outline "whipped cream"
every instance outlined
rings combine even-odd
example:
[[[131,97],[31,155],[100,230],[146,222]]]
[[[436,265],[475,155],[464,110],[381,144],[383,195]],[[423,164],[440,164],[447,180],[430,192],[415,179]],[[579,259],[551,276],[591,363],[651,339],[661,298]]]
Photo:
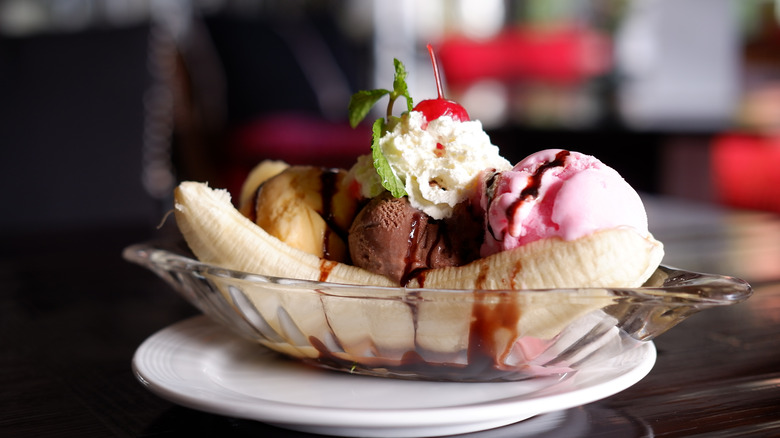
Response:
[[[478,176],[484,169],[507,170],[512,168],[511,164],[499,154],[499,148],[492,144],[479,121],[454,121],[450,116],[443,116],[428,123],[427,127],[423,129],[424,118],[422,113],[413,111],[404,115],[392,129],[380,138],[379,145],[393,171],[404,184],[411,205],[435,219],[450,217],[455,205],[466,200],[475,189]],[[368,155],[359,158],[356,164],[350,172],[360,184],[361,194],[366,197],[374,197],[383,191],[379,176],[373,168],[372,156]]]

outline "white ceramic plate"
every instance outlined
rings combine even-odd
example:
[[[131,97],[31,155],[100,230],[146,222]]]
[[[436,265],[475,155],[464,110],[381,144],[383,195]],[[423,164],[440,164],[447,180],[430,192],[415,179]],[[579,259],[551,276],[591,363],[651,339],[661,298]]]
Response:
[[[148,338],[137,350],[133,359],[133,368],[139,381],[157,395],[183,406],[231,417],[260,421],[285,428],[314,433],[345,436],[419,437],[448,435],[485,430],[518,422],[540,414],[558,411],[586,404],[620,392],[642,379],[652,368],[656,359],[655,347],[650,341],[609,360],[564,377],[548,377],[514,382],[480,383],[426,382],[362,376],[318,369],[284,358],[262,347],[239,338],[205,316],[197,316],[166,328]]]

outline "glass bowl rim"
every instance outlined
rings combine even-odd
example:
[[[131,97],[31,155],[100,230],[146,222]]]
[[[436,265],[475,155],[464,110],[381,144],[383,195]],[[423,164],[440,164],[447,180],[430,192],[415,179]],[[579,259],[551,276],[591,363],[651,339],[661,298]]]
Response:
[[[472,294],[481,292],[498,294],[507,293],[532,294],[536,293],[553,294],[582,294],[588,291],[610,291],[617,296],[627,296],[641,299],[645,301],[665,301],[674,300],[686,305],[708,306],[719,306],[735,304],[746,300],[752,295],[753,289],[749,283],[737,277],[689,271],[661,264],[653,275],[660,272],[669,276],[664,285],[657,286],[632,288],[598,287],[531,289],[510,290],[504,289],[479,290],[475,289],[412,288],[401,286],[379,286],[339,283],[280,277],[240,271],[200,261],[169,248],[184,244],[183,240],[152,240],[129,245],[121,253],[124,259],[142,266],[203,273],[213,276],[245,281],[279,284],[286,286],[305,287],[311,290],[326,288],[335,288],[368,290],[380,293],[408,294],[422,291],[455,294]]]

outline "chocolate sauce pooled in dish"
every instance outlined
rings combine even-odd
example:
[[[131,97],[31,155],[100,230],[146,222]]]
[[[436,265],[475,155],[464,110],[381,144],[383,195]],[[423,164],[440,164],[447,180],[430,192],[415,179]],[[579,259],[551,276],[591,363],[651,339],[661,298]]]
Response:
[[[453,355],[428,350],[416,344],[415,349],[407,351],[398,359],[393,361],[392,370],[396,376],[425,374],[427,380],[492,381],[516,380],[524,371],[501,363],[511,351],[497,351],[496,343],[483,341],[501,333],[507,337],[515,338],[519,336],[517,327],[521,314],[518,306],[511,303],[512,293],[505,291],[497,292],[475,291],[475,300],[473,304],[468,344],[457,360],[452,360]],[[338,356],[322,340],[310,336],[309,341],[319,354],[316,360],[320,365],[336,369],[344,369],[354,365],[354,362]],[[360,357],[361,367],[380,368],[388,366],[388,359],[380,357]],[[409,305],[415,318],[415,326],[417,319],[416,302],[410,301]],[[505,303],[497,306],[495,301]],[[533,375],[529,371],[528,378]]]

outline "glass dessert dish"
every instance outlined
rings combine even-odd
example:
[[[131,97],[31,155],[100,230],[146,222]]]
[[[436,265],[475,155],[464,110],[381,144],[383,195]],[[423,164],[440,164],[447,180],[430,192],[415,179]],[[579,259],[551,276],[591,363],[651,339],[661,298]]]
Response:
[[[197,261],[182,242],[147,242],[126,247],[123,257],[153,271],[202,312],[237,334],[282,354],[322,368],[358,374],[409,379],[453,381],[509,381],[544,376],[565,374],[616,356],[658,336],[693,314],[708,308],[742,302],[752,294],[751,286],[737,278],[689,272],[661,265],[642,288],[626,289],[595,288],[509,291],[419,289],[346,285],[272,277],[229,270]]]

